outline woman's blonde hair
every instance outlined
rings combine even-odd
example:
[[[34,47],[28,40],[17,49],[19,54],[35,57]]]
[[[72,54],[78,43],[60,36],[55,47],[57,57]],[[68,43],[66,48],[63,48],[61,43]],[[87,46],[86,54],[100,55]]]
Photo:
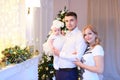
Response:
[[[95,40],[95,44],[92,46],[95,46],[99,44],[100,44],[100,40],[98,36],[98,34],[95,28],[96,27],[94,27],[91,25],[87,25],[83,28],[82,32],[83,34],[83,38],[85,38],[85,31],[86,29],[90,29],[96,36]],[[85,43],[90,44],[88,42]]]

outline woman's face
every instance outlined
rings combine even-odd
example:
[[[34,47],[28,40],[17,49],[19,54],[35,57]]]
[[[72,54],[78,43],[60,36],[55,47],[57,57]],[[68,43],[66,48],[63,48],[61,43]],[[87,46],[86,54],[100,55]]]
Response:
[[[88,28],[87,28],[84,33],[84,39],[90,44],[94,44],[95,42],[96,34],[95,34]]]

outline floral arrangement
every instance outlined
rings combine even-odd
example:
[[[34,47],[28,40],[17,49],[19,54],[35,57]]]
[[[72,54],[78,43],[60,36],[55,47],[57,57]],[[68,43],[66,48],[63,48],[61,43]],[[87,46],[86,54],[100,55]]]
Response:
[[[58,13],[56,18],[55,19],[60,21],[64,23],[64,27],[63,27],[60,29],[64,31],[65,30],[66,30],[65,22],[64,19],[65,15],[68,11],[65,5],[64,9],[59,11],[59,13]]]
[[[53,78],[55,75],[55,71],[53,67],[53,56],[51,55],[49,55],[48,51],[49,52],[48,48],[44,48],[47,49],[47,52],[43,52],[42,60],[40,62],[38,69],[39,80],[53,80]],[[66,30],[64,19],[65,15],[68,11],[65,6],[64,9],[64,10],[59,11],[58,15],[57,16],[53,22],[55,22],[53,24],[60,26],[62,25],[61,30],[64,31]],[[60,24],[58,25],[59,24],[55,24],[59,22]],[[49,34],[47,37],[49,37],[50,33]],[[60,23],[61,21],[62,23]],[[44,51],[46,51],[45,49]]]
[[[3,56],[4,56],[1,61],[1,63],[5,63],[7,65],[12,64],[16,64],[24,61],[31,58],[32,56],[32,50],[30,48],[26,47],[23,49],[22,49],[18,46],[13,47],[7,48],[2,51]]]

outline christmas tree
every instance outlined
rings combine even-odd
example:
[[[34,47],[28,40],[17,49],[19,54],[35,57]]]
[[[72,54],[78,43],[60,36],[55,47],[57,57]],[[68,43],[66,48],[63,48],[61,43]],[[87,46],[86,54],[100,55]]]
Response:
[[[53,67],[53,56],[46,55],[44,51],[43,54],[42,59],[39,64],[38,69],[39,80],[52,80],[52,79],[55,75],[55,71]],[[65,14],[69,11],[65,8],[67,7],[64,7],[64,10],[60,10],[59,13],[58,13],[56,18],[54,19],[57,20],[64,22],[64,27],[60,29],[64,32],[67,30],[65,24],[64,20]],[[49,38],[49,35],[48,36]]]

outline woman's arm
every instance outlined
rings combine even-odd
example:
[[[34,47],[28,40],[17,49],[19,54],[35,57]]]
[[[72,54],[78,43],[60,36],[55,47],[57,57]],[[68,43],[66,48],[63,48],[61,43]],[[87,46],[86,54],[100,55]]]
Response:
[[[76,65],[90,71],[97,73],[103,73],[104,67],[104,58],[105,57],[101,56],[97,55],[99,56],[94,56],[95,66],[89,66],[85,64],[81,63],[83,62],[78,61],[78,60],[74,62]]]

